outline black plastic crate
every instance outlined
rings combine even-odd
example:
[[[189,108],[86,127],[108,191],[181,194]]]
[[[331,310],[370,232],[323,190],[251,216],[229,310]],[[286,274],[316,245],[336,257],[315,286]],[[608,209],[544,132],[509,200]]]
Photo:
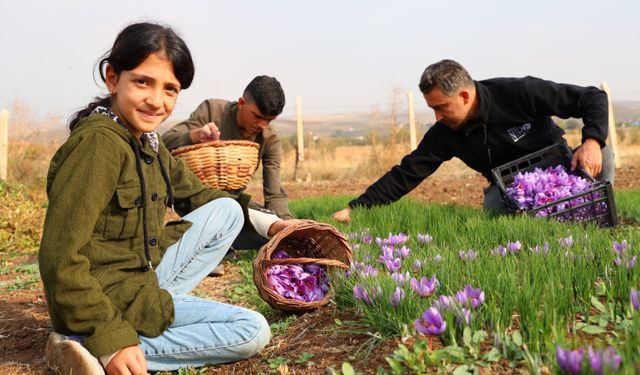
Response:
[[[527,210],[520,209],[516,201],[506,194],[506,188],[511,184],[518,173],[524,173],[537,168],[544,169],[561,165],[569,171],[572,156],[572,152],[566,144],[558,143],[492,169],[494,180],[498,186],[508,209],[512,212],[524,211],[531,216],[553,218],[559,221],[594,222],[603,227],[613,227],[618,223],[612,185],[608,182],[597,182],[580,168],[570,173],[576,174],[593,182],[593,186],[584,192]]]

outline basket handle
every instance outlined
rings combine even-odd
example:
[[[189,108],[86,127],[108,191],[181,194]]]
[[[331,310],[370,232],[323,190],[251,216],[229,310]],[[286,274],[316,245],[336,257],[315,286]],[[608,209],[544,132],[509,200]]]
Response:
[[[261,265],[265,268],[275,265],[282,265],[305,264],[315,264],[325,266],[329,266],[342,268],[346,269],[350,267],[343,262],[332,259],[320,258],[311,258],[303,257],[301,258],[289,258],[279,259],[263,260]]]

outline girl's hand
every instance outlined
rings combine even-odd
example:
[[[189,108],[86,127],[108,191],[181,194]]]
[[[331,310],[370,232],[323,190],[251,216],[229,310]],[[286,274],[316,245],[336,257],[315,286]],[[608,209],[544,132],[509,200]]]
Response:
[[[147,364],[143,353],[138,345],[122,348],[107,364],[106,371],[108,375],[141,375],[148,374],[147,369]]]

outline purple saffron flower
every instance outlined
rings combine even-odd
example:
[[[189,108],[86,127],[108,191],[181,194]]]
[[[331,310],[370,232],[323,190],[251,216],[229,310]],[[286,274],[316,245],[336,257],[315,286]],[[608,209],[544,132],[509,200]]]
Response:
[[[423,313],[422,317],[415,321],[415,327],[418,332],[422,334],[436,336],[440,335],[445,331],[446,327],[446,323],[443,319],[438,310],[434,307],[431,307]]]
[[[490,253],[493,256],[498,256],[505,257],[507,253],[507,248],[501,245],[499,245],[499,246],[491,250]]]
[[[618,256],[622,256],[627,248],[628,246],[628,244],[626,240],[624,240],[621,242],[614,241],[612,247],[613,250]]]
[[[439,297],[439,298],[434,304],[435,307],[442,313],[450,309],[453,304],[455,304],[455,299],[451,296],[445,296],[443,295]]]
[[[417,235],[417,239],[419,243],[424,244],[428,244],[432,242],[433,238],[431,235],[427,234],[422,234],[418,233]]]
[[[364,267],[364,268],[360,273],[361,276],[366,277],[370,277],[374,278],[378,276],[379,272],[379,270],[372,266],[368,265]]]
[[[393,246],[402,244],[408,240],[408,236],[402,233],[395,235],[391,233],[389,233],[388,237],[383,239],[383,238],[376,237],[375,241],[379,246],[388,245]]]
[[[627,270],[630,270],[634,268],[636,263],[636,258],[635,254],[632,258],[627,260],[626,262],[626,266]]]
[[[358,234],[354,232],[350,232],[348,236],[349,237],[349,241],[353,241],[357,240],[358,236]]]
[[[283,250],[279,250],[272,254],[272,259],[283,259],[290,258],[289,254],[285,251]]]
[[[442,257],[442,256],[438,254],[433,257],[433,261],[437,263],[441,262],[443,258]]]
[[[458,325],[470,325],[471,319],[471,311],[468,309],[463,307],[459,310],[457,310],[455,314],[456,316],[456,321]]]
[[[405,296],[405,291],[399,287],[396,287],[396,288],[394,292],[390,297],[389,301],[391,305],[395,308],[397,307],[404,298]]]
[[[365,244],[371,244],[372,242],[372,236],[370,235],[363,235],[363,238],[362,236],[361,241]]]
[[[391,276],[395,283],[399,286],[404,286],[406,281],[410,280],[410,275],[408,271],[404,274],[396,272],[392,273]]]
[[[353,244],[352,247],[352,249],[354,252],[359,250],[360,248],[360,244]]]
[[[515,255],[517,255],[520,250],[522,247],[522,245],[520,241],[519,240],[514,243],[509,241],[507,245],[507,248],[509,252]]]
[[[618,257],[615,257],[613,260],[614,265],[616,266],[620,266],[622,263],[622,258]]]
[[[636,311],[640,310],[640,294],[636,289],[632,287],[630,293],[630,302],[634,310]]]
[[[400,259],[398,258],[394,258],[396,259],[386,259],[384,260],[384,264],[387,268],[389,272],[393,273],[394,272],[398,272],[401,268],[402,264]]]
[[[423,297],[427,297],[431,295],[435,289],[438,283],[435,273],[430,280],[423,276],[419,281],[412,277],[410,283],[413,291],[419,295]]]
[[[588,358],[592,371],[599,375],[602,375],[604,370],[609,370],[606,372],[615,372],[619,369],[621,362],[621,357],[617,353],[614,348],[610,346],[603,352],[599,350],[595,353],[591,345],[588,349]]]
[[[584,354],[584,349],[580,348],[577,350],[572,351],[568,349],[566,350],[557,345],[556,348],[556,354],[559,367],[565,372],[576,375],[580,373],[582,365]]]
[[[560,238],[559,241],[560,245],[567,248],[573,246],[574,242],[572,235],[567,236],[569,237],[564,238]]]
[[[479,307],[484,301],[485,296],[483,291],[479,288],[474,288],[468,283],[463,290],[456,293],[456,299],[460,305],[469,305],[475,309]]]
[[[476,257],[476,253],[472,250],[474,249],[469,249],[467,253],[463,250],[462,249],[459,253],[460,258],[464,261],[466,260],[473,261],[474,261]]]
[[[408,258],[411,252],[411,249],[405,246],[403,246],[399,249],[396,248],[394,252],[396,256],[399,256],[405,259]]]
[[[413,266],[412,268],[414,273],[419,273],[422,269],[422,262],[418,259],[416,259],[413,264]]]
[[[364,286],[356,285],[354,285],[353,289],[354,297],[359,300],[361,300],[370,305],[374,302],[367,291]]]

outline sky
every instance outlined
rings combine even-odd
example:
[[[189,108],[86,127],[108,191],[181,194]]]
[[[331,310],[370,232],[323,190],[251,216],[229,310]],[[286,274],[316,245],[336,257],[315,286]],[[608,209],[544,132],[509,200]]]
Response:
[[[0,108],[9,108],[17,101],[30,107],[37,116],[56,115],[66,118],[97,95],[106,93],[95,71],[97,61],[111,46],[118,32],[128,24],[140,21],[153,21],[171,25],[185,40],[194,58],[196,73],[192,87],[181,92],[173,117],[184,118],[202,101],[208,98],[237,99],[253,76],[264,74],[275,76],[282,84],[288,99],[283,116],[295,115],[295,97],[300,96],[304,115],[364,112],[387,105],[394,89],[414,93],[417,109],[427,110],[417,87],[420,76],[427,65],[445,58],[455,59],[465,66],[474,79],[531,75],[560,82],[587,85],[610,84],[613,100],[640,100],[639,1],[546,1],[477,1],[469,0],[375,1],[302,1],[236,0],[232,1],[118,0],[104,1],[82,0],[3,0],[0,4]]]

